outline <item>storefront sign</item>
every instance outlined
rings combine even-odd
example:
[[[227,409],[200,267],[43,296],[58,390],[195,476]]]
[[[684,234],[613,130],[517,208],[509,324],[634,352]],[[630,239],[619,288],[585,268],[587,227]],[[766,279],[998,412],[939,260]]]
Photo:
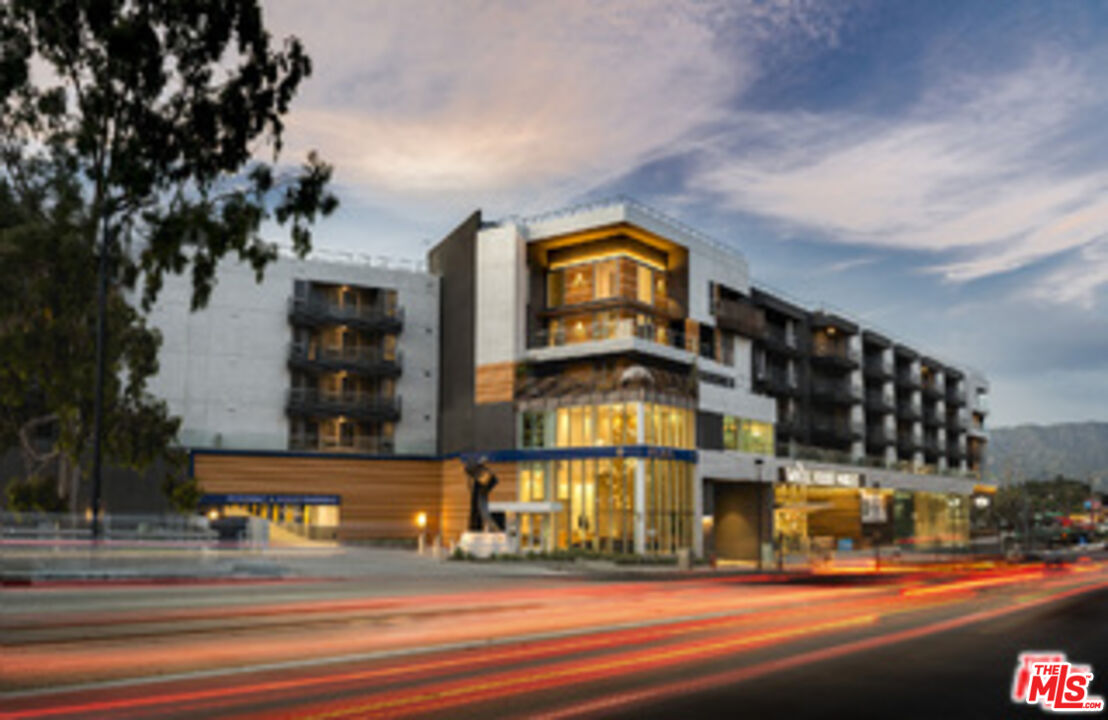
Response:
[[[809,469],[799,462],[794,465],[781,468],[781,478],[783,482],[794,484],[852,488],[858,488],[861,484],[861,474],[852,472],[845,472],[823,469]]]

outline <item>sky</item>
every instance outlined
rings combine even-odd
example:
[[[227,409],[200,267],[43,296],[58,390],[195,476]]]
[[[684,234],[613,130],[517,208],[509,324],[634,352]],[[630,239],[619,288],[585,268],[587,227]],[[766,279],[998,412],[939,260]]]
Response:
[[[316,229],[316,247],[416,259],[476,208],[488,218],[530,214],[623,194],[650,205],[745,254],[755,281],[811,302],[823,302],[936,355],[980,368],[991,379],[991,426],[1108,419],[1108,81],[1108,3],[823,1],[478,1],[266,0],[266,23],[275,36],[298,35],[315,65],[288,118],[286,159],[317,149],[333,165],[341,209]]]

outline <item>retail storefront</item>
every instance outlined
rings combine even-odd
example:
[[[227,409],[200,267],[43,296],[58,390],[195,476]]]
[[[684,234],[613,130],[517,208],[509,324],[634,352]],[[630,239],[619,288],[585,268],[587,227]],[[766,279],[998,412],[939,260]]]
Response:
[[[969,498],[955,493],[903,490],[868,486],[864,473],[823,469],[808,469],[799,464],[781,469],[779,481],[774,488],[774,540],[786,554],[807,554],[840,550],[850,550],[894,543],[921,548],[958,547],[969,541]]]
[[[520,413],[518,499],[522,503],[550,503],[550,512],[521,514],[517,520],[521,551],[546,551],[579,549],[610,553],[670,554],[692,546],[695,466],[694,414],[691,408],[645,401],[570,405],[547,409],[530,409]]]

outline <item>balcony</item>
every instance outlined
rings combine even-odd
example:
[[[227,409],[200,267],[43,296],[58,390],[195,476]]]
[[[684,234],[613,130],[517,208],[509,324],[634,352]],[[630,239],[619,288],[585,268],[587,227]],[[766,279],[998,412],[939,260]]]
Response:
[[[912,389],[920,389],[922,386],[922,380],[918,373],[914,373],[905,368],[900,370],[896,373],[896,384],[901,387]]]
[[[402,357],[400,352],[386,353],[382,348],[354,347],[332,347],[293,343],[290,348],[288,361],[290,368],[313,372],[346,371],[366,376],[396,377],[401,374]]]
[[[401,411],[401,400],[400,396],[388,397],[358,391],[328,391],[311,388],[292,388],[289,392],[286,407],[288,414],[312,417],[332,417],[343,416],[361,420],[394,422],[400,419]]]
[[[968,417],[962,409],[954,413],[948,413],[947,420],[947,427],[959,432],[963,432],[967,430],[969,425]]]
[[[868,428],[866,435],[866,440],[868,446],[875,447],[883,447],[896,444],[897,440],[895,432],[891,432],[881,426]]]
[[[643,323],[633,318],[622,318],[615,321],[607,321],[599,318],[586,321],[579,321],[568,326],[559,323],[554,330],[544,328],[532,333],[528,340],[527,359],[538,362],[634,351],[646,353],[685,364],[691,364],[697,354],[687,349],[684,332],[671,332],[666,326],[649,323]]]
[[[966,457],[966,450],[957,443],[951,444],[948,443],[946,450],[946,455],[951,462],[958,463]]]
[[[865,397],[866,410],[873,412],[885,414],[886,413],[892,413],[895,409],[895,397],[891,394],[880,391],[867,391]]]
[[[766,349],[779,354],[794,355],[798,353],[796,338],[795,333],[791,332],[787,329],[777,325],[767,324],[764,332],[762,336],[762,342]]]
[[[941,400],[944,396],[944,388],[932,380],[932,381],[922,383],[922,393],[924,397],[930,400]]]
[[[940,443],[938,437],[925,437],[923,444],[923,449],[926,455],[931,456],[938,455],[945,452],[945,443]]]
[[[713,312],[716,317],[716,323],[718,327],[752,339],[761,339],[766,331],[765,312],[746,299],[739,299],[717,298],[713,305]]]
[[[954,385],[948,384],[947,388],[946,397],[947,404],[950,406],[962,406],[966,404],[966,393],[965,388],[959,385]]]
[[[863,365],[863,370],[865,377],[872,379],[882,381],[894,379],[894,368],[892,362],[887,361],[882,357],[866,356]]]
[[[922,437],[913,433],[898,433],[897,438],[897,448],[899,453],[907,455],[922,449]]]
[[[815,343],[812,350],[811,363],[839,369],[854,369],[860,367],[861,353],[855,348],[849,347],[843,344],[823,344]]]
[[[861,438],[864,432],[864,428],[861,422],[826,418],[814,418],[811,423],[811,436],[813,441],[818,444],[838,444],[849,443]]]
[[[907,401],[909,402],[898,402],[896,409],[896,415],[899,420],[915,422],[921,420],[922,416],[921,407],[918,402]]]
[[[314,327],[325,325],[345,325],[358,330],[375,333],[399,333],[403,326],[404,313],[402,308],[395,308],[375,305],[369,306],[342,306],[311,298],[295,297],[289,300],[289,322],[295,326]]]
[[[834,404],[851,405],[860,401],[864,392],[860,385],[844,381],[813,380],[811,387],[812,399]]]
[[[763,369],[757,372],[755,379],[755,390],[762,393],[778,396],[795,395],[798,389],[795,377],[790,377],[787,372]]]
[[[924,412],[922,419],[925,426],[932,427],[938,427],[943,425],[945,418],[943,414],[939,412],[936,407],[927,407]]]
[[[394,450],[394,441],[390,438],[371,435],[356,435],[348,437],[322,436],[307,434],[295,434],[290,436],[289,443],[289,449],[293,451],[310,452],[324,452],[331,453],[336,452],[376,454],[392,454]]]

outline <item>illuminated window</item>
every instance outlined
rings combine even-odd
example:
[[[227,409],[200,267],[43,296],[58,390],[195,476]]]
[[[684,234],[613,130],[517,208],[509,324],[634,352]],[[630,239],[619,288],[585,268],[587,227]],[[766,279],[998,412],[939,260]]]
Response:
[[[559,270],[549,273],[547,277],[547,307],[557,307],[563,305],[565,301],[564,272]]]
[[[616,260],[608,260],[596,263],[595,268],[596,275],[595,288],[595,299],[603,299],[613,297],[617,294],[618,286],[618,264]]]
[[[645,304],[652,304],[653,300],[652,275],[651,269],[643,265],[636,265],[637,271],[637,300]]]
[[[723,416],[723,445],[725,449],[734,450],[738,450],[739,446],[738,437],[738,419],[732,416]]]

